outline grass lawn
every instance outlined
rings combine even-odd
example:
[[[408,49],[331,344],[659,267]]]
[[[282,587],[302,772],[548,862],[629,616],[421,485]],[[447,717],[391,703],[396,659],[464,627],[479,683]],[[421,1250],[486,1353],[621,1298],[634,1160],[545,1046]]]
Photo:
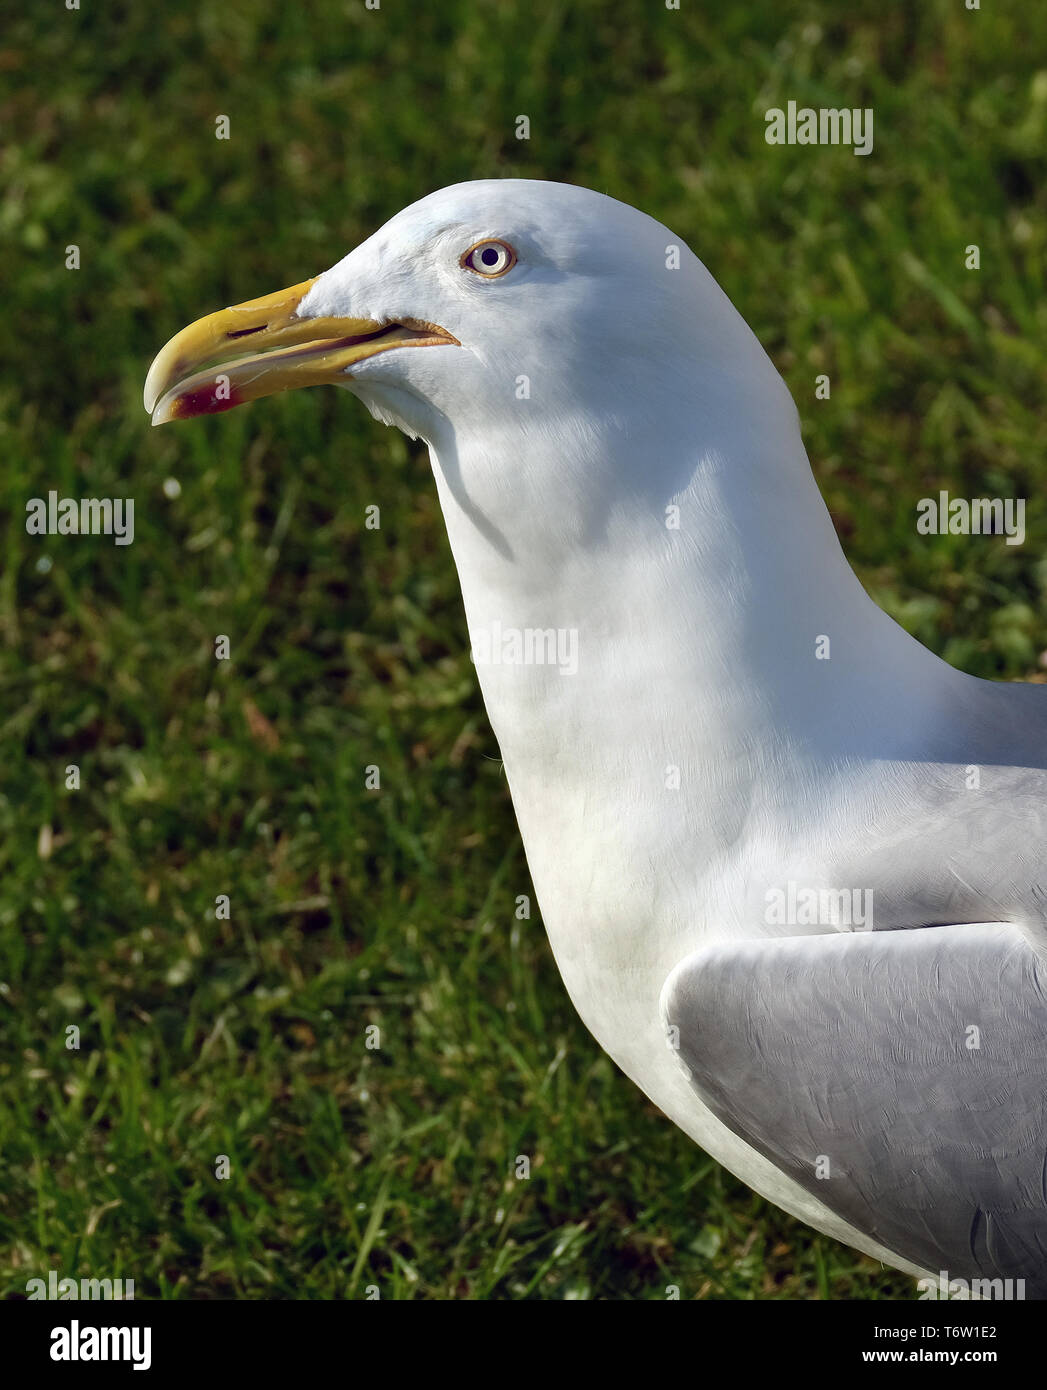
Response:
[[[470,663],[460,596],[425,455],[338,390],[298,392],[179,428],[151,431],[140,395],[149,360],[170,334],[201,314],[317,274],[408,202],[460,179],[517,175],[584,183],[663,220],[702,257],[773,356],[798,401],[811,459],[852,562],[875,597],[923,642],[984,677],[1035,677],[1047,638],[1047,521],[1041,501],[1047,454],[1047,9],[936,0],[860,7],[761,0],[667,10],[661,0],[516,5],[500,0],[294,6],[278,0],[97,6],[19,6],[0,38],[0,448],[5,539],[0,586],[0,1291],[14,1298],[39,1274],[134,1278],[138,1297],[176,1298],[393,1298],[661,1299],[673,1283],[684,1299],[911,1298],[912,1282],[816,1234],[750,1194],[677,1132],[615,1068],[573,1015],[537,916],[516,920],[515,898],[532,891],[501,768]],[[1028,498],[1026,544],[916,535],[916,501],[939,492]],[[787,103],[874,108],[875,151],[767,146],[763,111]],[[135,542],[26,535],[25,502],[52,489],[61,495],[135,498]],[[364,507],[378,503],[382,530],[364,530]],[[229,635],[233,660],[214,660],[216,635]],[[365,789],[364,767],[378,763],[382,791]],[[815,400],[817,374],[831,376],[831,399]],[[530,1156],[531,1179],[514,1178],[516,1155]],[[531,140],[515,139],[517,115],[530,116]]]

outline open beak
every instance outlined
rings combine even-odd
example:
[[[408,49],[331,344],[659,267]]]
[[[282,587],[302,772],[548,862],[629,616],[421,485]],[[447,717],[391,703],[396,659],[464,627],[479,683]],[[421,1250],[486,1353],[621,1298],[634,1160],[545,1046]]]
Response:
[[[252,400],[297,387],[345,381],[353,364],[392,348],[457,344],[458,340],[438,326],[411,321],[389,322],[343,317],[298,318],[297,309],[316,280],[312,279],[285,290],[218,311],[195,322],[176,334],[157,355],[147,375],[143,401],[154,425],[227,410]],[[246,346],[257,351],[243,356]]]

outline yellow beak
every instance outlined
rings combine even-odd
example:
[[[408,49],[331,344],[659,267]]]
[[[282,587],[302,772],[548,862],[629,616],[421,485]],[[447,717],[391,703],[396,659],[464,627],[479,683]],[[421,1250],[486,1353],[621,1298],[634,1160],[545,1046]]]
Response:
[[[288,389],[346,380],[351,365],[388,349],[457,344],[458,340],[438,326],[410,320],[395,323],[345,317],[299,318],[296,310],[316,280],[308,280],[291,288],[218,311],[191,324],[173,337],[154,359],[145,384],[144,403],[154,425],[230,409],[240,404]],[[248,342],[259,351],[247,356],[239,355]]]

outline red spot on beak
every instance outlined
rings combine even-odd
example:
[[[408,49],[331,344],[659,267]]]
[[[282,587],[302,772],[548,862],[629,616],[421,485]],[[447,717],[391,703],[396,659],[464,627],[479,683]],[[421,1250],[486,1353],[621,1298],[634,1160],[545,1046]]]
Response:
[[[219,413],[232,409],[241,403],[241,398],[234,389],[226,395],[218,396],[212,389],[208,388],[188,392],[179,396],[174,404],[173,414],[179,419],[192,418],[200,415]]]

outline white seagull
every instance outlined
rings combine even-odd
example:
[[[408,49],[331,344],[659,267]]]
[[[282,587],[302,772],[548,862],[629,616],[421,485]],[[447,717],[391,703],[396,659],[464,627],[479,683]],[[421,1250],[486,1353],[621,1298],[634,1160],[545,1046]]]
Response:
[[[988,683],[955,670],[920,645],[871,601],[847,563],[808,464],[793,399],[758,341],[702,263],[665,227],[631,207],[581,187],[498,179],[451,186],[408,207],[328,271],[292,289],[212,314],[174,336],[152,364],[144,399],[156,423],[217,411],[300,384],[338,383],[360,398],[375,417],[426,441],[463,593],[477,673],[500,749],[545,925],[569,996],[600,1045],[662,1111],[731,1172],[799,1219],[900,1269],[951,1281],[1025,1280],[1028,1297],[1047,1297],[1047,696],[1033,685]]]

